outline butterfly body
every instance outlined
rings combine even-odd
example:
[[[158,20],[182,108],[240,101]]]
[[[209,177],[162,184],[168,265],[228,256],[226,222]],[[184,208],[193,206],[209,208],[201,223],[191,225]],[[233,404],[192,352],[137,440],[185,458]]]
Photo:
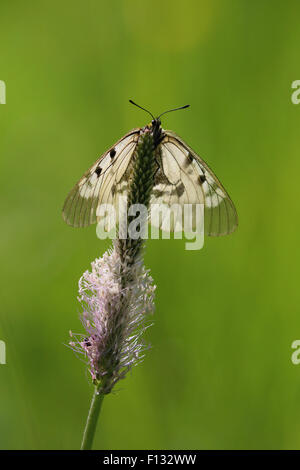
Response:
[[[120,203],[120,198],[127,195],[134,163],[135,153],[140,140],[144,134],[150,132],[153,137],[155,162],[157,167],[153,177],[154,181],[150,204],[164,204],[170,208],[175,204],[182,206],[186,204],[204,204],[204,222],[206,234],[214,236],[225,235],[234,231],[238,223],[237,215],[234,205],[225,189],[209,167],[178,135],[169,130],[164,130],[161,126],[161,120],[157,118],[143,128],[136,128],[129,132],[97,160],[72,189],[66,199],[63,210],[63,218],[70,225],[77,227],[83,227],[98,222],[97,212],[101,204],[113,204],[117,209]]]

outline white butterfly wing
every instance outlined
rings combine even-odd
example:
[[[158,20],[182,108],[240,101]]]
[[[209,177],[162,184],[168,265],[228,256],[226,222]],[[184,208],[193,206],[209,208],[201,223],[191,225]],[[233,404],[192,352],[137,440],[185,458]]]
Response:
[[[237,215],[234,205],[225,189],[209,167],[181,138],[171,131],[164,131],[165,137],[156,150],[156,157],[159,167],[155,175],[155,181],[151,199],[151,223],[164,230],[168,230],[170,222],[170,230],[181,230],[183,225],[182,214],[178,209],[186,204],[204,204],[204,219],[205,233],[212,236],[225,235],[234,231],[238,223]],[[124,203],[127,193],[129,177],[132,163],[132,158],[139,139],[140,129],[133,129],[97,160],[78,182],[67,196],[63,209],[63,218],[70,225],[77,227],[83,227],[95,223],[103,218],[103,215],[99,215],[99,209],[104,204],[110,204],[115,207],[117,216],[119,205]],[[168,214],[158,219],[158,224],[152,223],[155,218],[155,209],[161,204],[171,208],[176,205],[172,215]]]
[[[159,203],[168,205],[169,207],[173,204],[181,205],[186,204],[204,204],[204,230],[207,235],[214,236],[219,236],[228,234],[234,231],[238,224],[238,218],[234,205],[225,189],[209,167],[181,138],[171,131],[164,131],[165,137],[160,146],[161,171],[157,172],[151,203],[155,204]],[[163,230],[166,218],[160,221],[159,227]],[[181,217],[180,213],[178,220],[174,219],[173,230]]]
[[[84,227],[94,223],[99,219],[97,212],[101,204],[111,204],[118,208],[120,195],[126,195],[128,180],[126,177],[131,158],[135,150],[138,141],[139,129],[133,129],[121,139],[97,160],[78,182],[70,192],[65,201],[63,209],[63,217],[66,223],[75,227]]]

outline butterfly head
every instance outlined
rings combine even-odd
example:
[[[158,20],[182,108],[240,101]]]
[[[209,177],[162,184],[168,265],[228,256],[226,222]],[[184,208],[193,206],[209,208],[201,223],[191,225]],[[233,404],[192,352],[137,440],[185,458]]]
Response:
[[[150,126],[153,128],[158,127],[162,126],[161,125],[161,120],[158,118],[154,119],[153,119],[149,125]]]
[[[161,126],[161,122],[159,118],[160,117],[156,118],[154,118],[151,122],[147,127],[148,127],[153,136],[154,142],[155,147],[157,147],[160,143],[163,137],[163,134]]]
[[[132,104],[133,104],[146,112],[151,115],[152,119],[151,123],[146,126],[146,127],[142,130],[146,132],[149,131],[153,134],[154,142],[155,147],[160,144],[160,143],[163,138],[163,134],[161,126],[161,122],[160,117],[165,114],[169,112],[187,108],[190,105],[187,105],[177,108],[166,111],[161,114],[156,118],[155,118],[151,112],[144,108],[143,108],[131,100],[128,101]]]
[[[157,119],[154,119],[149,123],[147,127],[149,128],[152,133],[156,133],[161,127],[161,120],[159,118],[155,118]]]

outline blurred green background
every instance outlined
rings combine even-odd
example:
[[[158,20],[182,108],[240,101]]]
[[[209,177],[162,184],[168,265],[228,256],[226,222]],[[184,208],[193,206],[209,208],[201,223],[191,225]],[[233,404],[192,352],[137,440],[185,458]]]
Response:
[[[77,294],[78,279],[96,257],[102,255],[110,243],[96,239],[95,226],[76,230],[63,223],[60,210],[68,191],[94,160],[131,128],[147,124],[148,116],[127,102],[130,97],[157,114],[169,108],[190,103],[191,109],[164,116],[163,126],[177,132],[210,164],[235,201],[241,223],[236,233],[225,238],[207,239],[201,251],[184,251],[184,241],[149,240],[145,260],[157,284],[155,324],[146,335],[153,347],[142,364],[119,385],[118,391],[105,399],[94,448],[104,449],[300,449],[300,366],[291,364],[291,342],[300,338],[299,239],[300,105],[291,104],[291,82],[300,78],[299,45],[299,1],[282,2],[235,0],[100,1],[1,1],[0,29],[0,79],[7,83],[7,105],[0,105],[1,204],[1,301],[0,338],[7,343],[7,365],[0,365],[0,449],[78,449],[92,391],[85,367],[66,346],[69,329],[81,332]]]

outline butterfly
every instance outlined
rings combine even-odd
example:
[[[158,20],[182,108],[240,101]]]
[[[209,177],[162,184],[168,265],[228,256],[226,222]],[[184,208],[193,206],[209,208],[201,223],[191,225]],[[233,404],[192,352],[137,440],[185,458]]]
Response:
[[[210,236],[219,236],[229,234],[235,230],[238,224],[238,217],[234,204],[222,184],[206,163],[177,134],[170,130],[164,130],[161,126],[160,116],[168,112],[189,107],[189,105],[167,111],[156,118],[149,111],[130,100],[131,103],[151,114],[152,122],[143,128],[136,128],[130,131],[100,157],[81,178],[69,193],[63,207],[63,217],[66,223],[75,227],[84,227],[99,221],[98,210],[102,204],[111,204],[117,208],[120,203],[120,197],[126,197],[130,181],[130,175],[133,167],[135,151],[141,137],[146,132],[151,132],[153,137],[157,167],[154,177],[154,181],[150,204],[163,204],[170,207],[174,204],[182,205],[187,204],[204,204],[204,233]],[[160,222],[160,229],[164,222]]]

